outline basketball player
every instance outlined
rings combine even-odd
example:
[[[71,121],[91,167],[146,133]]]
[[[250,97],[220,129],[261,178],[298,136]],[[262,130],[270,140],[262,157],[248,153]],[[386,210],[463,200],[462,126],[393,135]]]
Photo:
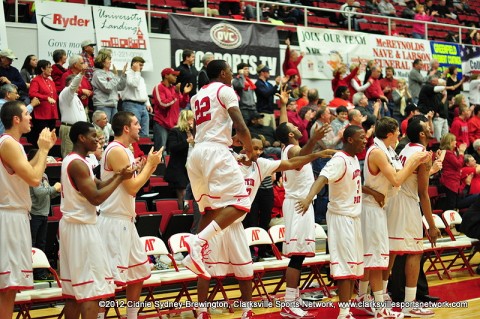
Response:
[[[98,303],[99,299],[106,298],[113,296],[115,287],[105,252],[105,247],[96,224],[97,219],[96,207],[105,201],[123,181],[132,177],[133,171],[129,165],[118,171],[110,179],[103,181],[95,179],[91,166],[85,159],[88,153],[96,150],[98,143],[97,134],[93,124],[80,121],[72,125],[69,136],[73,144],[73,151],[63,159],[61,171],[62,192],[61,201],[61,209],[63,216],[60,221],[59,230],[61,241],[59,254],[63,295],[67,298],[64,310],[66,319],[79,318],[80,314],[83,319],[97,319],[99,308]]]
[[[393,266],[394,261],[397,254],[407,254],[405,266],[406,283],[405,292],[405,302],[411,302],[415,299],[421,259],[423,251],[422,211],[429,225],[429,233],[434,243],[440,235],[440,231],[436,227],[433,219],[428,189],[431,161],[417,167],[416,174],[410,175],[402,185],[398,195],[391,199],[387,207],[387,215],[389,238],[390,254],[389,271]],[[417,119],[408,124],[407,133],[410,142],[400,153],[400,161],[403,163],[407,162],[419,152],[423,152],[432,136],[431,130],[428,123]],[[406,317],[430,317],[434,315],[434,311],[424,308],[418,308],[408,307],[401,310]],[[384,278],[388,278],[388,271],[384,273]]]
[[[106,248],[106,252],[116,286],[126,286],[126,295],[127,301],[139,301],[143,281],[149,278],[151,273],[147,256],[139,238],[134,222],[135,218],[135,196],[142,186],[146,183],[161,161],[163,148],[155,153],[152,148],[147,158],[145,165],[139,174],[135,173],[132,178],[123,180],[121,184],[100,206],[100,214],[97,225]],[[132,143],[138,142],[139,138],[140,125],[138,120],[132,112],[118,112],[113,116],[112,127],[115,138],[107,147],[101,161],[101,179],[106,180],[114,176],[116,172],[127,166],[135,166],[135,158],[129,147]],[[138,311],[137,307],[127,307],[127,319],[136,319]]]
[[[383,207],[390,197],[395,195],[398,188],[413,172],[420,163],[431,160],[431,154],[427,152],[419,152],[408,161],[403,169],[394,150],[400,133],[398,123],[394,118],[384,117],[376,123],[374,144],[367,151],[365,162],[364,177],[366,186],[384,195],[384,202],[378,203],[370,194],[363,194],[362,212],[361,217],[364,248],[364,276],[359,285],[359,296],[355,299],[356,303],[363,301],[371,301],[367,290],[369,280],[374,296],[375,302],[383,304],[388,281],[384,282],[382,288],[382,271],[388,269],[389,251],[388,241],[387,218]],[[375,309],[375,318],[404,318],[402,313],[394,312],[388,308],[381,306]],[[397,214],[404,213],[398,210]]]
[[[237,163],[231,154],[228,147],[232,145],[232,124],[234,127],[238,138],[243,145],[248,159],[255,160],[249,131],[243,120],[239,107],[237,95],[231,86],[233,75],[230,66],[223,60],[212,60],[207,67],[207,73],[211,83],[202,88],[191,100],[191,105],[195,115],[196,130],[195,139],[195,146],[187,162],[187,168],[193,194],[199,205],[200,211],[205,213],[201,219],[200,231],[198,235],[190,236],[187,245],[189,255],[183,260],[183,264],[204,279],[211,279],[202,260],[207,242],[216,235],[250,210],[251,202],[248,196],[242,175]]]
[[[211,252],[205,256],[204,262],[210,275],[221,277],[233,273],[238,280],[243,302],[251,301],[253,271],[250,253],[242,222],[244,216],[235,221],[232,225],[213,238],[209,242],[209,249]],[[254,162],[250,160],[241,162],[240,167],[251,200],[253,200],[264,177],[272,175],[275,172],[287,170],[298,169],[314,160],[318,158],[327,158],[332,156],[336,152],[333,150],[325,150],[320,152],[315,153],[304,156],[295,157],[289,160],[280,160],[274,161],[263,158],[259,158]],[[199,302],[206,302],[209,286],[209,280],[199,278],[197,289]],[[258,158],[263,152],[263,142],[259,139],[253,138],[252,143],[254,155]],[[253,314],[250,307],[245,303],[243,309],[242,319],[251,318]],[[210,318],[206,308],[199,308],[199,319],[203,319]]]
[[[32,248],[30,231],[29,212],[31,208],[31,201],[29,186],[38,186],[41,181],[46,165],[46,159],[49,151],[56,141],[55,131],[50,132],[48,128],[43,129],[38,140],[39,151],[29,163],[23,147],[19,142],[21,135],[31,131],[31,117],[24,103],[20,101],[9,101],[2,106],[0,117],[6,132],[0,136],[0,272],[0,318],[12,318],[16,293],[20,290],[33,289],[32,256]]]
[[[327,213],[328,235],[328,242],[331,260],[331,277],[337,281],[338,288],[339,302],[348,302],[351,297],[355,281],[363,276],[363,243],[360,218],[362,201],[362,194],[360,165],[356,156],[364,150],[366,143],[365,132],[362,127],[351,125],[345,129],[343,136],[343,151],[336,153],[323,169],[315,182],[311,187],[307,196],[303,199],[298,201],[296,207],[299,214],[304,214],[310,209],[312,201],[316,195],[327,183],[329,187],[329,200]],[[340,308],[338,319],[354,319],[348,306],[339,304]],[[383,195],[373,192],[379,202],[383,201]]]

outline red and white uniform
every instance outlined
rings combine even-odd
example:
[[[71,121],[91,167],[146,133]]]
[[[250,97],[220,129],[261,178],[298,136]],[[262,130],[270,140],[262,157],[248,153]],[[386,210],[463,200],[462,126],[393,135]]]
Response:
[[[63,214],[59,227],[60,237],[60,264],[63,295],[67,298],[75,299],[79,302],[110,297],[114,295],[114,281],[108,263],[104,245],[96,224],[96,207],[89,202],[76,188],[72,183],[73,179],[68,175],[68,167],[74,161],[80,161],[89,168],[90,177],[94,180],[94,175],[90,164],[83,158],[77,154],[71,152],[62,162],[61,174],[62,192],[60,208]]]
[[[114,278],[115,284],[120,285],[124,285],[146,280],[150,277],[151,273],[150,267],[147,256],[141,242],[136,228],[134,224],[135,212],[135,197],[130,195],[121,183],[116,189],[100,206],[100,213],[97,224],[99,230],[106,248],[106,252],[111,270]],[[101,176],[102,180],[107,180],[113,177],[115,172],[106,164],[113,148],[120,148],[127,154],[130,164],[134,164],[135,160],[134,156],[129,148],[116,141],[112,141],[106,148],[101,161]]]
[[[359,162],[356,156],[353,157],[343,152],[337,152],[322,170],[319,175],[328,178],[329,190],[329,201],[327,214],[328,234],[328,241],[331,259],[331,276],[335,279],[358,279],[363,277],[364,266],[363,259],[363,240],[361,230],[361,222],[360,218],[362,202],[361,173]]]
[[[228,113],[228,109],[232,107],[239,107],[237,94],[230,86],[217,82],[213,82],[200,90],[191,100],[191,105],[195,115],[196,125],[195,146],[187,162],[187,169],[194,196],[199,205],[200,211],[211,209],[216,209],[228,206],[233,206],[245,211],[249,211],[251,204],[242,176],[237,163],[228,148],[232,143],[232,127],[233,123]]]
[[[391,199],[386,209],[387,215],[390,252],[398,254],[409,253],[407,254],[423,253],[423,235],[422,216],[419,203],[418,188],[418,183],[417,172],[414,172],[402,185],[398,195]],[[400,154],[400,160],[403,164],[415,153],[425,150],[424,146],[416,143],[409,143]]]
[[[241,222],[245,215],[208,241],[210,253],[206,255],[204,261],[207,271],[213,276],[223,276],[233,273],[238,280],[248,280],[253,278],[253,270],[251,257],[244,228]],[[272,175],[274,171],[278,169],[281,161],[273,161],[259,157],[256,162],[252,162],[252,166],[245,166],[240,164],[240,168],[244,177],[244,181],[252,203],[262,181],[266,176]]]
[[[310,163],[305,165],[299,170],[290,170],[283,172],[283,183],[285,191],[285,199],[282,207],[285,221],[285,241],[283,247],[283,253],[285,256],[300,255],[310,257],[315,255],[315,223],[313,206],[311,203],[304,215],[296,213],[295,205],[298,201],[305,198],[308,194],[310,188],[314,181],[313,171]],[[282,150],[281,157],[282,160],[288,160],[288,150],[295,145],[288,145]]]
[[[0,292],[9,289],[20,290],[33,289],[32,258],[32,249],[29,216],[29,212],[31,208],[31,199],[29,189],[29,185],[9,168],[7,168],[0,157],[0,267]],[[0,150],[7,139],[14,139],[11,135],[4,134],[0,136]],[[22,156],[27,157],[22,145],[16,141],[22,153]]]

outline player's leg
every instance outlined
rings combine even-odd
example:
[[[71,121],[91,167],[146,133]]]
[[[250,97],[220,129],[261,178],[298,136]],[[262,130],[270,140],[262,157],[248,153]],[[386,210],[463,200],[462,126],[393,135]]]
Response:
[[[16,295],[16,290],[11,289],[13,290],[8,290],[1,292],[0,293],[0,310],[1,318],[12,318],[13,313],[14,303]]]
[[[75,301],[77,300],[70,299],[66,299],[65,304],[64,311],[64,315],[65,319],[76,319],[80,318],[80,305]]]

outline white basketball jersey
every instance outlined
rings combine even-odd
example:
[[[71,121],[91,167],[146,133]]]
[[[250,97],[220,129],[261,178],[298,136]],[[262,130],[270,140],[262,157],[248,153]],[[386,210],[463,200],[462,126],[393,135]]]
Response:
[[[22,179],[11,169],[7,168],[0,157],[0,185],[2,190],[0,192],[0,211],[23,211],[27,214],[30,210],[32,205],[29,188],[29,185]],[[11,136],[7,134],[0,135],[0,149],[5,140],[10,139],[14,140],[18,145],[21,150],[23,156],[27,159],[23,146]]]
[[[310,188],[314,182],[314,177],[312,167],[310,163],[308,163],[299,170],[289,170],[283,172],[283,185],[285,189],[285,198],[300,200],[305,199],[309,192]],[[281,155],[281,160],[288,160],[288,150],[295,145],[290,144],[283,149]]]
[[[92,181],[95,178],[91,166],[86,159],[75,153],[71,153],[64,158],[61,169],[61,182],[62,186],[61,203],[60,207],[64,220],[72,223],[95,224],[97,219],[96,210],[96,206],[92,205],[75,187],[72,183],[72,180],[68,174],[68,167],[74,160],[82,161],[88,168]]]
[[[238,98],[233,88],[219,82],[213,82],[202,88],[191,100],[191,108],[195,115],[196,130],[195,139],[195,143],[208,142],[213,142],[223,144],[227,146],[232,145],[232,128],[233,122],[230,117],[227,110],[231,107],[239,107]]]
[[[277,170],[280,165],[281,161],[279,160],[274,161],[263,158],[258,158],[256,162],[252,162],[251,166],[240,165],[240,169],[245,180],[246,189],[250,199],[252,203],[258,191],[259,187],[261,183],[265,177],[273,174],[273,172]]]
[[[413,174],[408,177],[402,185],[400,192],[405,195],[419,202],[418,189],[418,185],[417,170]],[[400,161],[402,162],[403,166],[409,158],[414,154],[425,150],[425,147],[423,145],[415,143],[410,143],[400,152]]]
[[[131,196],[126,190],[124,185],[120,184],[110,196],[99,206],[102,213],[120,215],[128,217],[135,217],[135,196]],[[112,141],[107,147],[101,160],[101,180],[107,180],[111,178],[116,174],[107,164],[107,160],[111,150],[116,147],[123,149],[127,154],[130,164],[134,164],[135,160],[134,156],[130,149],[117,141]]]
[[[341,151],[336,153],[323,169],[320,174],[328,179],[329,189],[329,195],[328,212],[330,213],[354,217],[360,216],[362,204],[362,187],[360,166],[356,156],[353,157]]]

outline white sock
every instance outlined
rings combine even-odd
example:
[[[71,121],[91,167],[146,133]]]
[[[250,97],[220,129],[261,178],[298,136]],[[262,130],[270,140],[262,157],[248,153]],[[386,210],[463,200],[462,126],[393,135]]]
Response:
[[[359,288],[358,295],[361,296],[367,293],[368,288],[369,284],[369,281],[361,281],[360,279],[359,284]]]
[[[97,316],[97,319],[104,319],[105,313],[106,312],[99,312]]]
[[[349,314],[350,310],[349,312],[350,308],[348,307],[344,308],[340,308],[339,311],[340,309],[339,315],[345,315],[345,316]]]
[[[132,308],[128,307],[127,310],[127,319],[137,319],[138,312],[139,308],[137,307]]]
[[[375,302],[383,302],[384,300],[383,295],[383,291],[381,290],[379,291],[373,292]]]
[[[383,292],[386,293],[387,293],[388,280],[383,280]]]
[[[198,234],[198,237],[206,241],[210,240],[212,238],[216,235],[222,230],[218,224],[214,221],[213,221]]]
[[[300,297],[300,292],[299,288],[296,288],[296,292],[295,295],[296,299]]]
[[[415,300],[416,296],[417,287],[405,287],[405,302],[410,302]]]
[[[285,301],[294,301],[296,297],[296,288],[288,288],[288,287],[286,288]]]

